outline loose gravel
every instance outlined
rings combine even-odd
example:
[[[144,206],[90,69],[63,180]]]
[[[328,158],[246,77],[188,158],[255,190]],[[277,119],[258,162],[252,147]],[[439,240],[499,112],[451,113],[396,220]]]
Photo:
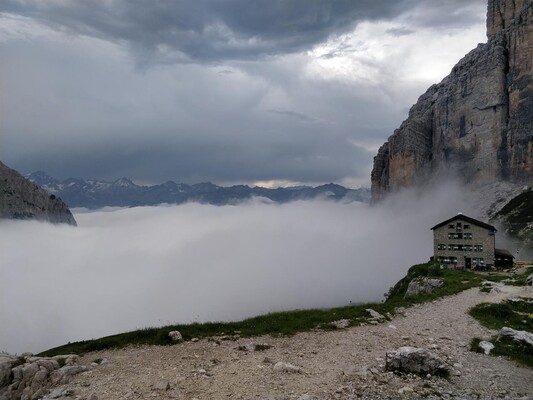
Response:
[[[504,358],[489,356],[469,351],[469,341],[475,337],[488,338],[497,333],[484,327],[467,314],[468,309],[481,302],[498,302],[508,297],[524,296],[533,297],[531,288],[497,285],[501,292],[483,293],[476,287],[456,295],[407,309],[404,316],[399,315],[389,321],[375,325],[367,325],[332,331],[313,331],[286,338],[259,337],[248,339],[210,341],[206,340],[191,341],[170,346],[145,346],[103,351],[86,354],[80,362],[87,365],[98,359],[105,361],[78,376],[67,386],[76,388],[76,398],[89,400],[148,399],[154,398],[175,399],[295,399],[299,400],[328,399],[533,399],[533,371]],[[402,346],[411,346],[425,348],[446,359],[451,368],[451,375],[448,379],[428,376],[400,375],[385,371],[386,353]],[[295,369],[273,368],[279,362],[289,364]],[[253,351],[255,343],[273,346],[259,346],[263,351]]]

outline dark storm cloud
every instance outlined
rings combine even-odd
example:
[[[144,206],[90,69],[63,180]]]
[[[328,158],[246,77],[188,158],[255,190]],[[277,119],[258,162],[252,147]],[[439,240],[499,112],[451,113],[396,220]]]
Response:
[[[113,180],[122,176],[152,182],[168,181],[232,183],[277,180],[312,183],[333,181],[349,185],[368,184],[372,159],[377,148],[404,118],[409,107],[433,80],[420,79],[420,72],[433,71],[440,60],[456,61],[442,52],[441,41],[470,29],[484,14],[484,0],[466,1],[409,0],[391,1],[238,0],[216,1],[17,1],[0,1],[0,91],[3,95],[0,110],[0,160],[26,174],[41,169],[59,178],[77,177]],[[451,53],[458,61],[465,48]]]
[[[59,2],[46,2],[35,0],[6,0],[0,6],[0,11],[34,18],[48,24],[53,28],[96,37],[127,45],[136,55],[138,62],[152,64],[182,62],[215,62],[225,60],[248,60],[266,56],[293,53],[309,49],[334,35],[349,31],[360,21],[387,19],[415,10],[416,17],[410,19],[413,25],[437,26],[450,24],[449,15],[454,14],[453,25],[462,26],[472,23],[472,15],[468,11],[470,7],[484,3],[484,0],[461,1],[457,0],[442,2],[438,0],[423,1],[405,0],[289,0],[240,0],[148,1],[134,0]]]

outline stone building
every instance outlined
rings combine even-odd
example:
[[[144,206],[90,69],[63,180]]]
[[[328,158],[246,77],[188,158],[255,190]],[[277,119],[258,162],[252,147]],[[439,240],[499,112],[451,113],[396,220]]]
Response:
[[[496,228],[493,226],[462,214],[459,214],[432,227],[434,239],[434,259],[441,264],[454,268],[490,268],[495,266],[495,238]]]

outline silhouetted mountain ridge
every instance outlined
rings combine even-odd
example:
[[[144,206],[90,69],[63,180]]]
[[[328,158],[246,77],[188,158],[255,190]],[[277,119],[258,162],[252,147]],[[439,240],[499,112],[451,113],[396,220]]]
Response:
[[[28,178],[36,183],[51,194],[59,196],[71,207],[82,207],[93,209],[109,206],[127,207],[163,204],[179,204],[187,202],[196,202],[217,205],[236,204],[254,197],[262,197],[277,203],[284,203],[297,200],[324,199],[349,202],[353,201],[368,202],[370,198],[370,189],[366,188],[354,189],[349,189],[337,184],[331,183],[315,187],[305,186],[299,186],[284,188],[280,187],[275,189],[242,185],[226,187],[216,185],[210,182],[204,182],[191,185],[169,181],[159,185],[147,186],[138,185],[127,178],[121,178],[111,182],[89,179],[70,178],[60,181],[40,170],[29,175]]]

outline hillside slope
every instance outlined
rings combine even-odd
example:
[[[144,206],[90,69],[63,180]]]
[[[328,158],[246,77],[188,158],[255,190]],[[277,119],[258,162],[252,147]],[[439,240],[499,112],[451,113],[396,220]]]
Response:
[[[17,219],[32,219],[57,223],[64,223],[75,226],[76,222],[72,214],[66,204],[59,198],[54,195],[51,195],[34,183],[25,178],[19,173],[0,162],[0,218]]]

